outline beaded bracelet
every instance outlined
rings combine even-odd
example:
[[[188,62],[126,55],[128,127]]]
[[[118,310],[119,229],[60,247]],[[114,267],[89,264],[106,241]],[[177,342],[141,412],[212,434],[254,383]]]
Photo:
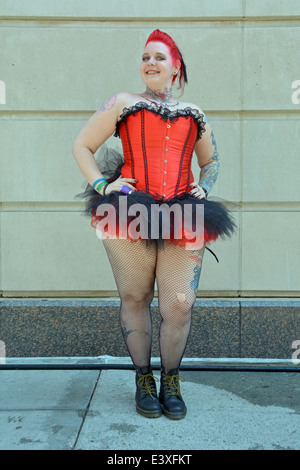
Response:
[[[104,180],[105,181],[106,181],[105,178],[100,178],[98,179],[94,182],[92,186],[93,188],[94,189],[95,189],[95,185],[99,182]]]

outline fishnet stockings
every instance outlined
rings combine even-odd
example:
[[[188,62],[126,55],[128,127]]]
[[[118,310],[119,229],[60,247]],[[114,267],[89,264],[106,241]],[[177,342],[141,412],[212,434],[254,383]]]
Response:
[[[159,339],[162,365],[166,373],[170,370],[179,367],[185,350],[190,330],[192,308],[195,301],[199,280],[204,249],[198,250],[185,250],[185,248],[164,243],[164,248],[157,247],[156,241],[140,240],[132,243],[129,239],[124,240],[114,239],[105,239],[103,241],[113,271],[121,301],[120,319],[123,336],[129,353],[135,366],[142,367],[150,365],[152,337],[152,325],[150,307],[154,292],[154,283],[156,278],[159,298],[159,309],[162,318]]]

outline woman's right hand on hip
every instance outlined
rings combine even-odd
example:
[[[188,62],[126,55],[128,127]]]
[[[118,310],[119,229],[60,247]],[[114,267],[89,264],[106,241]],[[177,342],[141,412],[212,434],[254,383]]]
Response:
[[[120,177],[111,183],[109,183],[105,190],[105,195],[107,195],[113,191],[121,191],[121,190],[124,186],[129,188],[130,191],[136,191],[136,188],[132,185],[138,182],[137,181],[136,179],[128,178],[124,178],[120,176]]]

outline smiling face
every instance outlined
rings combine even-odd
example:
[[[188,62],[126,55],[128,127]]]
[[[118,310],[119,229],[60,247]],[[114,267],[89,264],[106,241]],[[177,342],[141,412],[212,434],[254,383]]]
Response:
[[[166,88],[171,88],[173,77],[173,71],[178,69],[173,64],[168,46],[161,42],[149,42],[145,47],[140,68],[141,77],[146,86],[152,90],[163,90]]]

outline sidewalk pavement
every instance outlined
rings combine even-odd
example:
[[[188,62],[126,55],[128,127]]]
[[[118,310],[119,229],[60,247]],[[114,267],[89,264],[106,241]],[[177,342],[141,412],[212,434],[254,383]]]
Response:
[[[186,418],[179,421],[171,421],[164,416],[151,420],[138,415],[135,410],[135,372],[130,370],[0,370],[0,450],[148,450],[152,451],[225,450],[300,450],[300,376],[298,372],[243,372],[181,371],[185,381],[181,385],[181,390],[188,409]],[[159,378],[159,371],[154,371],[155,375]]]

